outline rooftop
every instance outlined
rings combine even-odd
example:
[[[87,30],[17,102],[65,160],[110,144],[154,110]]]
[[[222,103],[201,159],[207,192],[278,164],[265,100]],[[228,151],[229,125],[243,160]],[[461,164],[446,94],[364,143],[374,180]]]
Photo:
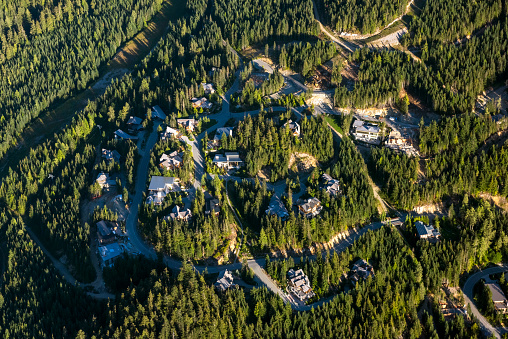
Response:
[[[101,246],[98,248],[102,261],[105,262],[116,257],[117,257],[123,253],[122,249],[118,243],[112,243],[112,244]]]
[[[152,118],[157,118],[161,120],[165,120],[166,118],[166,116],[162,109],[157,105],[152,108]]]
[[[148,190],[156,190],[165,188],[167,184],[168,185],[171,186],[175,184],[176,180],[174,177],[153,176],[152,176]]]

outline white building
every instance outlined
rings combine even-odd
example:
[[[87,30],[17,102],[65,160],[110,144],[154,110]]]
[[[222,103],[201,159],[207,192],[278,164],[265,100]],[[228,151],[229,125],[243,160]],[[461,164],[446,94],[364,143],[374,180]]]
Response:
[[[425,239],[433,241],[437,241],[439,240],[441,235],[439,231],[433,227],[429,225],[425,225],[422,221],[416,221],[415,225],[419,239]]]
[[[172,177],[152,176],[150,184],[148,189],[149,193],[149,197],[147,199],[147,203],[151,205],[152,201],[155,205],[161,205],[166,195],[175,190],[179,188],[179,184],[177,182],[177,178]]]
[[[380,143],[381,131],[378,125],[377,125],[360,120],[356,120],[353,124],[353,134],[356,140],[357,140],[369,143],[378,144]]]
[[[238,168],[243,164],[243,162],[240,157],[238,152],[226,152],[225,155],[217,154],[216,154],[213,160],[212,159],[212,163],[216,165],[217,167],[227,169],[227,170],[231,169]]]
[[[167,140],[173,138],[177,138],[177,139],[181,137],[181,132],[176,129],[172,128],[168,126],[161,134],[161,140]]]

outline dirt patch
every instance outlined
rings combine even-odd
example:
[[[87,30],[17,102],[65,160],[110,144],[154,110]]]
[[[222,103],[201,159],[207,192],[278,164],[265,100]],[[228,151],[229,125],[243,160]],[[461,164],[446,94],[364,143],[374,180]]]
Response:
[[[508,211],[508,200],[504,197],[498,195],[494,196],[488,193],[482,193],[478,195],[482,198],[494,204],[498,207],[506,211]]]
[[[308,154],[295,152],[291,155],[288,168],[294,172],[305,173],[311,172],[314,168],[318,167],[318,161],[312,156]]]
[[[430,213],[434,214],[437,213],[441,214],[445,212],[445,207],[442,203],[439,203],[435,204],[429,204],[417,206],[413,207],[415,208],[412,210],[419,214]]]

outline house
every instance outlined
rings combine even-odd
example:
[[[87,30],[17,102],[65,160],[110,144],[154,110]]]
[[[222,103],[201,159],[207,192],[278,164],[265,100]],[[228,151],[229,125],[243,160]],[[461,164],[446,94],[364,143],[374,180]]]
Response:
[[[181,137],[181,132],[176,129],[172,128],[168,126],[165,131],[161,133],[161,140],[168,140],[172,138],[177,138],[177,139]]]
[[[141,118],[137,117],[130,116],[129,120],[127,121],[128,131],[132,133],[135,132],[139,131],[143,129],[142,123],[143,121]]]
[[[99,246],[98,250],[102,267],[111,267],[114,263],[114,261],[120,257],[123,253],[122,249],[118,243],[114,243],[103,246]]]
[[[179,187],[176,178],[172,177],[152,176],[148,190],[149,192],[149,196],[147,199],[147,203],[151,205],[152,201],[155,205],[161,205],[165,197],[168,193],[173,191]]]
[[[111,151],[112,150],[102,149],[102,157],[106,159],[109,163],[109,161],[114,161],[119,162],[120,158],[120,154],[115,150]]]
[[[360,120],[356,120],[353,124],[353,134],[356,140],[358,140],[369,143],[379,144],[380,142],[381,131],[378,125],[370,123]]]
[[[441,235],[440,232],[433,227],[429,225],[425,225],[422,221],[416,221],[415,225],[419,239],[424,239],[428,240],[432,242],[436,242],[439,241]]]
[[[289,214],[285,206],[280,199],[276,194],[273,194],[272,196],[267,210],[265,211],[267,215],[275,215],[284,220],[288,218],[289,218]]]
[[[164,121],[166,119],[166,115],[158,105],[157,105],[152,108],[152,112],[151,113],[152,119],[159,119]]]
[[[175,151],[169,154],[163,154],[160,159],[160,163],[159,166],[161,169],[170,170],[175,170],[173,169],[178,168],[182,165],[183,161],[182,155],[176,151]]]
[[[116,186],[116,180],[110,178],[109,174],[108,173],[100,172],[97,177],[96,181],[101,187],[102,188],[108,188],[111,186]]]
[[[181,209],[179,205],[176,205],[173,209],[171,213],[164,219],[169,220],[167,219],[175,220],[188,221],[191,219],[192,215],[190,209]]]
[[[221,140],[223,135],[229,136],[228,137],[233,135],[233,132],[234,128],[232,127],[222,127],[217,129],[214,137],[214,141],[219,141]]]
[[[220,272],[218,278],[218,279],[214,285],[215,288],[222,292],[237,285],[233,283],[233,278],[232,274],[229,270],[225,270]]]
[[[300,136],[300,126],[297,122],[293,122],[291,119],[284,124],[284,127],[288,127],[290,131],[291,131],[293,136],[298,137]]]
[[[217,167],[222,168],[229,170],[231,169],[238,168],[243,164],[243,161],[241,160],[238,152],[226,152],[225,155],[217,154],[215,156],[213,160],[212,159],[212,163],[216,165]]]
[[[312,289],[308,278],[306,274],[300,269],[296,271],[290,269],[287,274],[288,280],[288,287],[290,292],[294,295],[301,301],[303,301],[312,298],[315,294]]]
[[[210,109],[214,106],[213,105],[207,98],[203,97],[201,98],[192,98],[191,100],[191,104],[193,108],[197,108]]]
[[[369,276],[374,276],[374,270],[372,265],[370,265],[367,261],[363,259],[360,259],[356,262],[355,262],[349,274],[351,281],[356,284],[360,279],[367,280]]]
[[[135,140],[139,139],[135,136],[132,136],[123,131],[119,129],[118,130],[114,132],[115,136],[115,139],[133,140]]]
[[[198,123],[195,119],[191,118],[192,119],[177,119],[177,124],[182,127],[183,127],[189,132],[193,132]]]
[[[97,230],[97,236],[99,244],[102,245],[109,244],[115,242],[117,238],[121,231],[116,222],[102,221],[96,222]]]
[[[325,173],[324,175],[323,173],[322,179],[324,183],[324,189],[332,196],[336,196],[340,194],[341,193],[339,180],[335,179],[334,179],[329,175]]]
[[[205,95],[206,94],[214,94],[215,92],[214,87],[213,89],[213,84],[206,83],[202,83],[201,86],[203,87]]]
[[[495,308],[497,312],[503,314],[508,313],[508,303],[507,299],[500,286],[496,283],[486,283],[485,285],[488,287],[491,292],[492,296],[492,300],[494,304]]]
[[[211,195],[209,199],[206,199],[206,207],[205,214],[210,215],[213,213],[214,215],[218,216],[220,212],[220,201],[216,198],[212,198]]]
[[[321,203],[317,198],[313,197],[301,202],[298,207],[301,214],[302,214],[308,218],[311,218],[316,216],[321,212],[322,208]]]

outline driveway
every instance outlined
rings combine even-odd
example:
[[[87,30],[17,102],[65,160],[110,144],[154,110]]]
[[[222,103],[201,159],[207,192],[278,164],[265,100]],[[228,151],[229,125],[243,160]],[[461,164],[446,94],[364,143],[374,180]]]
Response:
[[[474,303],[473,293],[473,289],[476,284],[482,279],[488,280],[488,275],[500,273],[508,272],[508,264],[502,264],[501,266],[495,267],[485,269],[474,274],[468,278],[463,288],[463,292],[465,300],[467,305],[469,305],[474,316],[478,319],[479,325],[482,331],[487,338],[493,335],[497,338],[501,338],[501,334],[508,333],[508,327],[493,327],[482,314],[478,310]]]

